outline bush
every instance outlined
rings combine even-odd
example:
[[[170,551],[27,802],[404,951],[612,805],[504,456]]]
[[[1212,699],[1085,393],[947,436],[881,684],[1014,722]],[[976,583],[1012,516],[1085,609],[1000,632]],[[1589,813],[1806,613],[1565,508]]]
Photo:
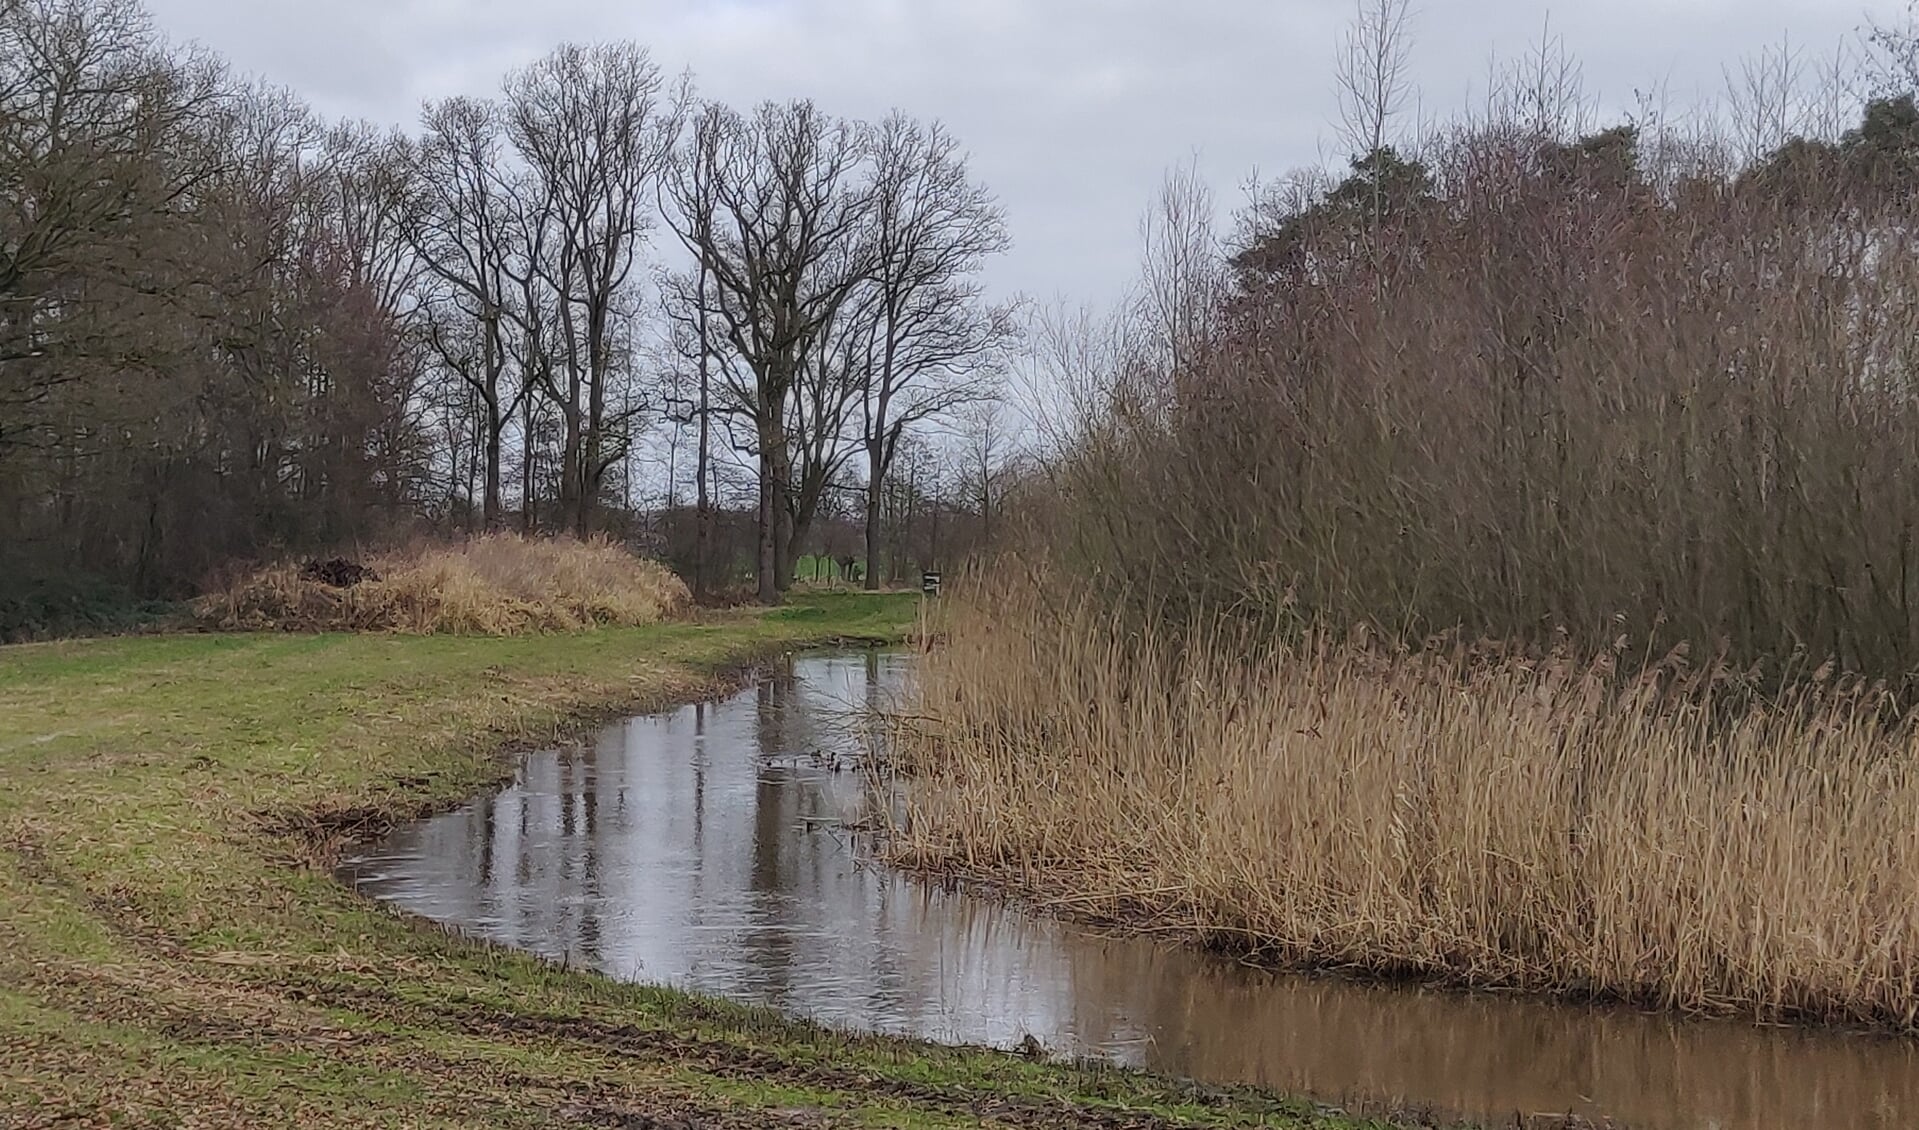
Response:
[[[492,535],[461,543],[426,546],[379,555],[367,562],[376,578],[341,587],[327,582],[340,570],[312,570],[295,561],[269,566],[193,603],[194,617],[204,626],[224,630],[335,631],[509,635],[655,623],[684,613],[691,604],[687,587],[665,567],[604,540],[531,539],[513,535]]]
[[[1570,142],[1497,121],[1437,135],[1379,220],[1335,206],[1367,185],[1363,167],[1324,202],[1249,217],[1253,235],[1210,331],[1165,363],[1126,366],[1055,474],[1063,501],[1043,521],[1043,539],[1069,568],[1133,609],[1132,621],[1235,619],[1274,629],[1363,622],[1413,638],[1458,627],[1499,638],[1549,642],[1562,628],[1589,649],[1625,635],[1657,654],[1682,641],[1714,649],[1723,638],[1741,661],[1834,657],[1842,668],[1895,679],[1919,672],[1919,246],[1909,196],[1878,193],[1842,143],[1805,143],[1822,158],[1785,171],[1691,165],[1621,129]]]
[[[106,634],[141,630],[162,623],[178,611],[177,604],[140,600],[126,587],[87,574],[69,575],[32,577],[8,584],[0,593],[0,643],[81,635]]]

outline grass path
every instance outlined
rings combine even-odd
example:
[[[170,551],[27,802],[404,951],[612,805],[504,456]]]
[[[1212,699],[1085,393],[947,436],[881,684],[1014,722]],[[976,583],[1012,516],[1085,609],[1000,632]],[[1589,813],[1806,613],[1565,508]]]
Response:
[[[1252,1093],[1199,1091],[1122,1072],[1052,1067],[1004,1055],[832,1033],[755,1010],[573,972],[461,939],[358,898],[318,867],[342,836],[453,803],[502,778],[502,751],[553,740],[590,719],[700,696],[753,656],[834,638],[900,638],[915,615],[913,597],[817,596],[790,610],[705,623],[527,638],[187,635],[0,647],[0,1125],[679,1126],[1232,1125],[1352,1127]]]

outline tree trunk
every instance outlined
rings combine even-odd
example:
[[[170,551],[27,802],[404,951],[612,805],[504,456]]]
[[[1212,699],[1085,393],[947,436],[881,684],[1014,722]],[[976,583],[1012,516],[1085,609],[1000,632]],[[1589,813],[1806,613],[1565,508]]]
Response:
[[[805,540],[812,528],[811,516],[802,521],[789,515],[787,519],[785,562],[785,568],[782,574],[785,588],[790,588],[794,581],[797,568],[797,562],[802,555]],[[817,576],[818,561],[815,562],[815,580]]]
[[[483,526],[489,532],[498,528],[502,520],[502,448],[503,428],[497,417],[497,408],[489,407],[489,413],[493,417],[488,424],[485,445],[485,475],[483,503]]]
[[[524,534],[531,535],[537,531],[537,456],[534,423],[533,394],[523,393],[521,405],[522,429],[521,529]]]
[[[710,362],[706,302],[706,265],[702,257],[697,298],[700,359],[698,417],[698,444],[696,460],[697,500],[694,569],[694,591],[696,598],[705,599],[709,594],[709,578],[712,531],[712,513],[708,487],[710,434],[709,413]]]
[[[464,508],[464,528],[469,535],[476,532],[473,503],[476,495],[483,495],[485,480],[482,455],[485,448],[484,436],[487,425],[476,422],[472,444],[468,453],[466,473]]]
[[[763,420],[759,429],[760,447],[758,529],[757,597],[761,604],[775,606],[781,603],[783,588],[779,582],[781,520],[785,510],[783,493],[784,473],[778,462],[784,439],[777,420],[769,428]]]
[[[605,334],[605,311],[596,307],[588,316],[589,347],[588,351],[589,401],[587,417],[581,441],[580,470],[581,479],[575,528],[576,535],[583,540],[589,536],[593,512],[599,500],[605,468],[603,461],[606,377],[610,364]]]
[[[562,406],[563,438],[560,466],[561,474],[559,528],[563,531],[577,526],[579,511],[581,454],[580,431],[581,420],[578,402],[579,377],[575,374],[569,378],[569,402]]]
[[[869,444],[869,483],[865,519],[865,555],[866,571],[863,587],[868,591],[877,591],[880,587],[883,490],[883,470],[880,452]]]
[[[560,303],[562,327],[567,340],[567,395],[561,406],[563,422],[559,529],[578,529],[581,514],[582,458],[583,454],[581,430],[582,418],[581,394],[583,381],[578,338],[572,304],[563,298]]]
[[[775,484],[779,505],[775,513],[777,527],[775,548],[776,558],[776,583],[778,591],[783,594],[792,588],[796,566],[794,534],[794,523],[788,504],[790,480],[783,470]]]

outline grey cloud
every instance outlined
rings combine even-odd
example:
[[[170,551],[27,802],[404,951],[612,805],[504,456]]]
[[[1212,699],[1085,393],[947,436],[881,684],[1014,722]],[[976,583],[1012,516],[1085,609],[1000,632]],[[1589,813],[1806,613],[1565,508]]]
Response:
[[[946,120],[973,150],[977,169],[1006,201],[1018,246],[993,277],[1000,290],[1103,299],[1116,293],[1134,264],[1137,220],[1162,170],[1195,154],[1226,205],[1253,166],[1272,172],[1318,160],[1331,149],[1333,42],[1351,9],[1349,0],[840,0],[337,0],[319,6],[290,0],[149,0],[161,25],[176,36],[199,38],[246,70],[299,89],[326,112],[410,123],[422,98],[493,90],[504,70],[532,59],[563,39],[630,37],[648,45],[668,71],[691,67],[704,93],[740,103],[805,94],[839,113],[868,116],[896,107]],[[1889,17],[1900,0],[1878,0],[1873,9],[1840,0],[1612,0],[1556,7],[1549,26],[1583,62],[1587,87],[1611,107],[1630,106],[1634,91],[1663,84],[1681,106],[1717,89],[1722,67],[1787,35],[1796,43],[1821,50],[1856,32],[1871,9]],[[1444,114],[1484,89],[1490,59],[1519,57],[1538,41],[1549,10],[1533,0],[1430,0],[1419,6],[1414,66],[1426,112]]]

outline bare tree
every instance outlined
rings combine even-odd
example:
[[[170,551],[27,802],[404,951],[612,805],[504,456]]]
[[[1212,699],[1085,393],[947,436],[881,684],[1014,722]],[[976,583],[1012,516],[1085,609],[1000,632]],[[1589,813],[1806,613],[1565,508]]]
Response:
[[[610,412],[609,383],[617,371],[616,325],[636,308],[627,286],[650,222],[654,184],[673,151],[684,103],[683,94],[668,94],[661,73],[645,50],[628,42],[590,46],[567,45],[507,79],[507,131],[515,147],[550,196],[557,239],[549,274],[557,294],[566,385],[551,388],[564,422],[561,492],[562,520],[584,537],[607,470],[625,458],[630,411]]]
[[[91,561],[151,594],[182,595],[216,563],[266,552],[324,550],[419,519],[466,528],[502,526],[516,474],[523,529],[613,527],[596,509],[642,499],[633,442],[658,387],[648,371],[646,237],[663,194],[697,269],[667,289],[691,342],[672,389],[674,419],[698,423],[696,582],[704,590],[723,506],[743,497],[744,469],[758,472],[761,596],[777,600],[800,545],[827,523],[837,544],[861,495],[876,533],[885,516],[878,499],[902,434],[989,387],[1012,317],[982,298],[976,270],[1005,244],[1002,217],[944,131],[898,116],[878,130],[828,117],[805,101],[705,114],[684,162],[673,162],[687,99],[635,45],[567,46],[507,78],[499,97],[433,102],[412,137],[327,122],[289,91],[233,82],[208,55],[162,41],[133,0],[0,0],[0,558],[44,560],[48,575]],[[669,475],[684,477],[677,432]],[[847,474],[864,453],[868,483]]]
[[[214,59],[160,39],[136,4],[119,0],[7,0],[0,14],[0,558],[57,580],[91,574],[151,595],[182,595],[215,564],[263,549],[354,537],[391,512],[414,504],[427,460],[418,413],[419,354],[400,322],[412,259],[395,231],[405,172],[393,139],[363,127],[330,127],[288,91],[232,82]]]
[[[1488,112],[1488,120],[1504,119],[1520,125],[1533,142],[1556,140],[1570,134],[1578,134],[1590,115],[1581,63],[1568,51],[1563,38],[1553,32],[1549,19],[1542,22],[1539,39],[1526,54],[1493,82],[1494,107]]]
[[[142,256],[140,241],[182,211],[183,198],[219,169],[219,156],[202,139],[223,108],[224,87],[218,66],[198,57],[168,56],[155,44],[147,18],[135,0],[0,0],[0,450],[57,444],[62,396],[89,376],[86,361],[111,358],[144,337],[146,356],[169,334],[146,334],[182,312],[150,297],[163,291],[155,276],[169,266],[151,240]],[[168,259],[186,250],[168,246]]]
[[[878,326],[869,309],[874,296],[864,288],[833,317],[827,320],[805,354],[789,405],[787,431],[791,454],[790,482],[785,492],[785,559],[796,562],[808,542],[819,512],[841,480],[842,472],[860,447],[860,436],[853,426],[860,402],[870,385],[869,374]]]
[[[1804,52],[1785,40],[1741,61],[1737,72],[1726,71],[1727,106],[1732,122],[1732,135],[1739,161],[1746,164],[1760,161],[1803,130],[1809,111]]]
[[[1864,79],[1865,92],[1880,97],[1893,97],[1919,89],[1919,5],[1908,0],[1902,19],[1895,22],[1870,21],[1863,37],[1863,66],[1853,72]]]
[[[676,233],[698,260],[707,281],[705,304],[716,329],[743,361],[744,372],[728,382],[727,393],[752,423],[760,466],[758,598],[776,604],[791,578],[788,493],[792,480],[791,401],[808,359],[850,298],[871,275],[867,220],[872,210],[872,190],[860,175],[867,142],[857,126],[824,116],[810,101],[763,104],[749,117],[712,105],[697,115],[690,144],[676,165],[672,183]]]
[[[695,301],[698,357],[696,475],[696,537],[695,593],[700,597],[708,595],[713,535],[713,507],[709,484],[711,479],[711,451],[713,342],[707,302],[710,273],[703,259],[696,268]]]
[[[861,311],[872,319],[865,379],[861,386],[862,432],[868,467],[865,525],[866,587],[875,590],[881,582],[881,530],[885,483],[905,431],[918,422],[993,394],[1006,348],[1017,334],[1014,306],[987,302],[977,275],[988,259],[1010,246],[1003,212],[987,188],[969,179],[965,153],[938,122],[927,126],[896,112],[878,126],[874,135],[873,281]]]
[[[664,371],[669,375],[665,411],[675,426],[694,428],[695,525],[691,561],[692,582],[696,596],[705,596],[710,590],[715,518],[714,480],[716,468],[714,449],[717,421],[721,426],[740,407],[730,395],[715,396],[716,383],[721,391],[752,380],[734,375],[738,357],[717,338],[708,302],[709,284],[706,269],[697,265],[689,272],[668,274],[661,279],[660,298],[666,325]]]
[[[717,347],[709,302],[711,271],[705,256],[699,256],[690,282],[683,277],[668,278],[661,291],[668,318],[679,322],[682,357],[690,354],[698,379],[686,408],[697,429],[695,464],[696,504],[693,589],[701,599],[709,593],[714,526],[712,475],[713,372]],[[711,240],[716,203],[713,170],[722,133],[715,123],[716,107],[702,108],[693,125],[685,152],[677,156],[667,183],[673,188],[673,200],[662,199],[662,211],[677,203],[683,210],[680,228],[697,227],[696,243]]]
[[[543,425],[549,421],[545,410],[555,398],[536,395],[556,388],[555,371],[561,300],[549,268],[555,239],[555,195],[553,185],[530,171],[521,170],[510,178],[504,200],[507,210],[502,230],[510,251],[502,261],[506,298],[504,308],[511,331],[510,349],[519,367],[521,466],[521,524],[524,532],[539,529],[539,491]]]
[[[502,444],[528,387],[509,388],[504,379],[509,359],[505,336],[512,185],[503,176],[504,136],[496,108],[485,101],[459,97],[427,105],[423,114],[424,134],[412,152],[412,202],[405,215],[405,233],[428,284],[421,304],[424,333],[443,365],[471,389],[481,413],[479,447],[483,455],[482,520],[487,529],[498,526],[502,517]]]
[[[1011,455],[1011,433],[1004,404],[994,400],[983,400],[968,405],[961,414],[959,431],[961,472],[969,503],[976,508],[979,524],[978,544],[983,547],[991,544],[1001,497],[1001,486]]]
[[[328,129],[321,144],[298,227],[308,235],[300,260],[308,287],[331,299],[316,306],[305,374],[308,403],[307,435],[299,452],[297,488],[311,512],[312,535],[325,542],[358,536],[381,508],[399,508],[409,501],[400,488],[424,466],[425,454],[417,440],[412,411],[425,365],[417,335],[409,333],[402,314],[421,270],[404,234],[410,170],[404,137],[359,122]]]
[[[1354,157],[1372,157],[1385,148],[1392,120],[1402,111],[1412,90],[1407,75],[1411,46],[1410,0],[1356,0],[1353,19],[1341,36],[1336,63],[1341,132]],[[1376,225],[1381,209],[1377,198],[1371,213]]]
[[[1224,266],[1215,232],[1216,212],[1212,194],[1194,161],[1166,172],[1155,205],[1142,220],[1143,255],[1136,310],[1157,365],[1170,375],[1189,371],[1205,348],[1216,310],[1225,293]]]

